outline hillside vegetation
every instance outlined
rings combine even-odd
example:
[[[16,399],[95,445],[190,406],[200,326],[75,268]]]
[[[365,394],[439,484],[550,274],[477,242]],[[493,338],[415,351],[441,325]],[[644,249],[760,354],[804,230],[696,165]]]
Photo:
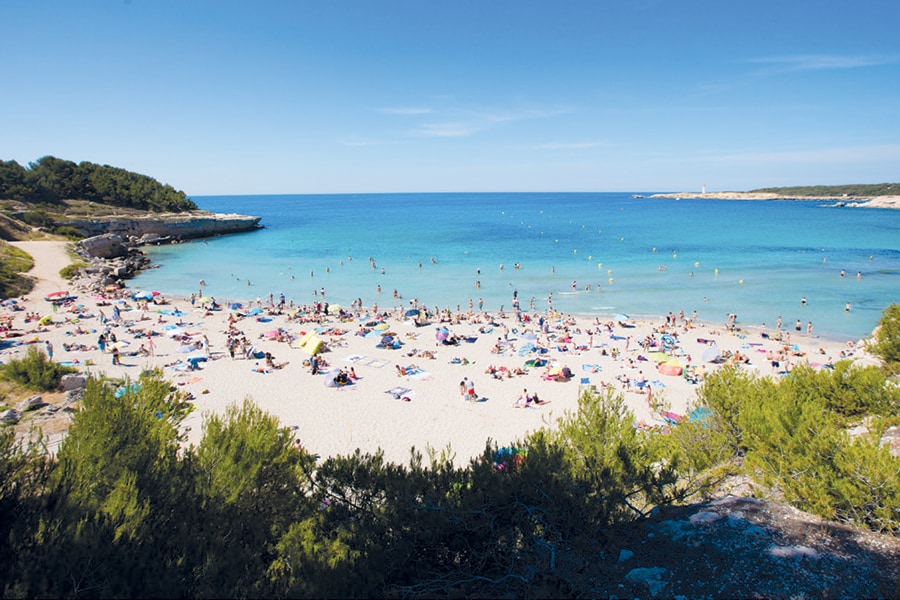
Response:
[[[78,163],[46,155],[25,168],[14,161],[0,161],[0,200],[14,201],[51,211],[58,209],[68,200],[81,200],[109,206],[156,212],[179,212],[197,209],[196,205],[183,193],[148,176],[107,165],[100,165],[85,161]]]
[[[33,289],[34,281],[23,274],[32,268],[34,261],[29,254],[5,242],[0,241],[0,299],[12,298],[25,295]]]
[[[748,193],[772,193],[789,197],[840,197],[849,196],[862,197],[893,196],[900,195],[900,184],[894,183],[882,183],[878,184],[854,184],[827,186],[822,185],[814,186],[799,186],[763,188],[752,190]]]

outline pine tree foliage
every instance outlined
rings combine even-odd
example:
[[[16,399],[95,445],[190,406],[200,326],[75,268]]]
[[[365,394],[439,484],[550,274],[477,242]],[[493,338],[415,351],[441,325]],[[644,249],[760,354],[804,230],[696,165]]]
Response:
[[[666,437],[637,430],[621,395],[584,391],[576,410],[563,416],[553,429],[541,429],[502,448],[488,441],[482,456],[457,466],[450,449],[422,454],[413,450],[406,466],[386,462],[381,452],[317,459],[295,445],[291,432],[249,400],[228,407],[224,415],[206,415],[204,435],[197,446],[186,446],[180,430],[188,409],[179,393],[154,370],[124,384],[92,378],[56,462],[31,449],[14,445],[10,434],[0,430],[0,592],[5,597],[415,597],[458,596],[534,598],[572,596],[576,577],[623,528],[662,504],[677,502],[700,487],[706,473],[741,456],[748,473],[781,491],[795,506],[881,531],[897,532],[900,518],[900,462],[877,444],[881,432],[900,410],[897,388],[877,369],[838,364],[832,372],[799,367],[779,381],[727,368],[710,377],[700,394],[710,419],[679,425]],[[846,428],[866,414],[872,435],[850,438]]]
[[[0,161],[0,199],[14,200],[36,204],[56,205],[65,200],[85,200],[102,204],[143,210],[177,212],[196,209],[196,205],[181,191],[160,183],[151,177],[107,165],[100,165],[85,161],[78,163],[46,155],[25,168],[14,161]]]
[[[881,359],[883,366],[888,373],[893,374],[900,373],[900,304],[894,303],[884,310],[873,340],[869,345],[870,350]]]

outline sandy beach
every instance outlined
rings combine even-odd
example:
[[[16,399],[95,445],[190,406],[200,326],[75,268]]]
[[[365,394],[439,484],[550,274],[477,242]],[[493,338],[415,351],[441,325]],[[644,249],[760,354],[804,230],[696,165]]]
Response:
[[[210,303],[166,296],[164,289],[151,301],[135,302],[131,288],[91,297],[59,278],[58,271],[69,262],[63,242],[14,242],[35,258],[36,289],[18,304],[25,310],[7,311],[14,325],[8,341],[20,343],[0,351],[2,362],[25,354],[28,344],[53,345],[53,360],[71,364],[87,374],[136,379],[144,369],[160,368],[176,387],[191,395],[197,408],[184,422],[191,443],[201,440],[204,414],[223,413],[228,405],[250,398],[292,430],[304,447],[322,457],[381,448],[389,461],[406,463],[411,448],[442,450],[449,445],[460,463],[480,454],[489,438],[504,446],[576,409],[580,392],[587,386],[599,390],[609,386],[623,392],[639,427],[662,428],[689,414],[703,376],[729,361],[738,361],[742,368],[777,378],[792,366],[804,361],[821,369],[845,356],[871,363],[860,344],[832,341],[784,322],[780,341],[774,328],[691,321],[692,315],[671,314],[673,322],[580,317],[544,313],[530,314],[526,323],[513,316],[473,312],[442,319],[437,315],[418,325],[405,314],[412,305],[380,319],[364,309],[328,316],[287,306],[279,310],[279,298],[241,299],[242,308],[210,310]],[[313,332],[323,343],[318,374],[312,374],[309,352],[300,345]],[[104,331],[115,335],[120,364],[116,365],[109,346],[102,352],[97,341]],[[65,290],[77,298],[55,310],[47,295]],[[459,389],[463,379],[474,382],[477,401],[467,402]],[[348,385],[331,385],[338,368],[357,375]],[[239,344],[232,359],[228,338],[246,340],[246,348],[259,354],[251,359]],[[379,346],[386,334],[400,343],[398,348]],[[25,319],[29,313],[51,318],[50,324]],[[526,392],[542,404],[517,402]],[[277,368],[268,367],[264,354],[269,352]],[[203,296],[216,297],[215,290],[203,288]],[[567,379],[551,375],[569,370]]]

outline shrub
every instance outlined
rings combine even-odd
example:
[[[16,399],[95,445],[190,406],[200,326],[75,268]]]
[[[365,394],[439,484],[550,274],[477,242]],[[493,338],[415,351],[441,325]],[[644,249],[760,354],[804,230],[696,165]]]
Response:
[[[80,270],[86,266],[88,266],[83,262],[81,263],[72,263],[61,269],[59,273],[61,277],[67,280],[70,280],[76,276]]]
[[[62,375],[76,372],[76,369],[52,362],[47,355],[33,345],[28,348],[25,358],[19,359],[13,359],[8,364],[0,366],[0,375],[4,379],[17,383],[29,389],[48,391],[54,390],[59,386],[59,382]]]
[[[868,346],[869,350],[881,359],[884,368],[888,373],[893,374],[900,372],[900,305],[891,303],[883,312],[874,336],[874,340],[870,342]]]

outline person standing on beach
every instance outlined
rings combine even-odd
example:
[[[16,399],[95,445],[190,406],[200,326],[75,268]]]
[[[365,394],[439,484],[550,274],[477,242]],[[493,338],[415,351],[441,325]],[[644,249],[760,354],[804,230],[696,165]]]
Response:
[[[463,399],[466,399],[467,392],[468,388],[467,381],[468,383],[467,377],[463,377],[465,378],[459,383],[460,394]]]
[[[811,336],[812,335],[813,325],[811,321],[808,321],[807,326],[807,335]]]
[[[477,399],[477,394],[476,396],[474,381],[470,379],[467,384],[467,398],[469,402],[475,402]]]

